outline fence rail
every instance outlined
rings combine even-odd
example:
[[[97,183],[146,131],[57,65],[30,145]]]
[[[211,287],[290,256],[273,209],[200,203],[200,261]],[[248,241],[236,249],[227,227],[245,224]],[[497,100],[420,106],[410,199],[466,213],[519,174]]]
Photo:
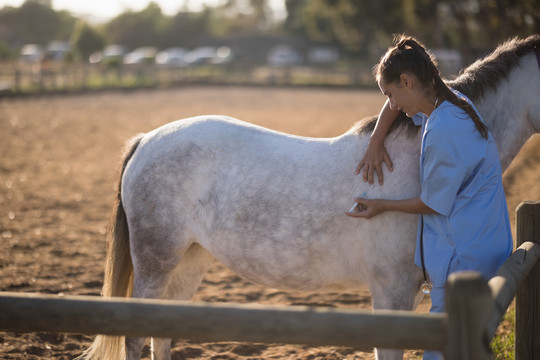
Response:
[[[183,338],[202,341],[237,341],[304,344],[312,346],[326,345],[347,346],[365,349],[374,347],[443,350],[447,360],[482,360],[492,358],[489,342],[516,293],[516,360],[531,360],[540,358],[540,264],[540,202],[521,204],[517,210],[517,242],[519,246],[495,276],[487,284],[478,273],[470,272],[451,274],[447,287],[447,314],[422,314],[400,311],[362,311],[295,306],[289,307],[203,303],[115,298],[111,299],[77,296],[61,297],[37,294],[0,293],[0,329],[21,332],[37,331],[175,338]]]
[[[305,85],[350,87],[371,85],[372,81],[369,69],[361,69],[349,65],[342,68],[297,66],[291,67],[281,67],[242,65],[235,64],[229,65],[201,65],[186,67],[166,67],[148,64],[125,65],[109,66],[98,64],[89,64],[75,63],[71,64],[53,63],[43,66],[39,64],[14,63],[12,64],[0,64],[0,91],[6,94],[15,94],[86,91],[96,89],[128,89],[142,87],[166,87],[189,84],[271,85]]]
[[[495,306],[493,315],[488,324],[488,334],[491,339],[494,335],[500,322],[518,291],[519,285],[523,283],[527,274],[531,272],[532,268],[540,258],[540,244],[528,241],[521,245],[507,261],[504,266],[498,272],[488,283]]]
[[[331,345],[370,349],[374,346],[393,348],[415,348],[440,349],[444,346],[446,315],[416,314],[404,311],[378,311],[374,314],[369,311],[343,310],[300,306],[283,307],[256,305],[201,303],[153,300],[127,299],[102,299],[94,297],[60,297],[48,295],[5,293],[0,296],[0,329],[21,332],[44,331],[89,334],[123,335],[140,337],[181,338],[204,341],[245,341],[250,342],[303,344],[312,346]]]

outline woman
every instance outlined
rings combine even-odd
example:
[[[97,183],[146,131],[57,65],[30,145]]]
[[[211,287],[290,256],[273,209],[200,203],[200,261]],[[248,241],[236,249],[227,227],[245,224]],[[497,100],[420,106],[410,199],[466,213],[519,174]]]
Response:
[[[422,119],[423,127],[420,166],[421,196],[416,198],[400,200],[367,199],[357,198],[358,207],[348,216],[368,219],[385,211],[398,211],[421,214],[419,222],[415,261],[417,265],[425,269],[433,285],[431,290],[432,312],[444,312],[444,296],[446,280],[450,273],[463,270],[477,270],[487,279],[491,278],[511,253],[513,245],[498,153],[494,140],[473,106],[468,99],[448,88],[441,78],[433,58],[418,41],[410,37],[400,36],[395,38],[395,46],[390,48],[375,67],[374,71],[379,87],[388,99],[381,113],[365,156],[357,169],[358,174],[364,166],[364,180],[372,182],[374,169],[382,186],[381,162],[385,162],[391,171],[392,164],[383,144],[387,131],[401,110],[411,117]],[[427,352],[423,358],[439,358],[441,353]]]

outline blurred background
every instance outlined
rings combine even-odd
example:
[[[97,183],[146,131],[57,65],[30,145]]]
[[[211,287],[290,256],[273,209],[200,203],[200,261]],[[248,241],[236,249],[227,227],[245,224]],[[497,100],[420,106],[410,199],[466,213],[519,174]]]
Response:
[[[500,42],[509,37],[540,33],[540,9],[537,0],[247,0],[122,1],[9,0],[0,2],[0,94],[15,94],[45,92],[66,92],[92,89],[146,87],[165,87],[189,83],[203,83],[350,86],[373,86],[371,67],[391,43],[392,34],[403,32],[417,36],[434,52],[444,75],[449,78],[456,75],[461,68],[490,51]]]

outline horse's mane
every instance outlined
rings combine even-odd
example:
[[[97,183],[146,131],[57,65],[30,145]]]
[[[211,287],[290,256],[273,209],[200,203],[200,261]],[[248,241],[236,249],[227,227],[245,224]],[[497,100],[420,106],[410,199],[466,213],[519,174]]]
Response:
[[[523,39],[513,38],[508,40],[500,45],[489,55],[482,59],[478,60],[460,72],[457,78],[451,81],[445,80],[446,84],[450,87],[464,94],[474,102],[481,98],[486,90],[495,90],[500,81],[505,78],[512,69],[518,64],[521,57],[535,49],[540,49],[540,35],[536,34]],[[420,127],[415,126],[410,119],[402,112],[390,129],[389,133],[397,129],[405,129],[408,136],[414,136]],[[361,120],[353,125],[352,131],[359,136],[373,131],[378,117],[374,116]]]
[[[491,54],[482,59],[478,60],[460,72],[459,76],[454,81],[446,81],[447,85],[461,92],[470,98],[474,102],[480,99],[487,90],[495,90],[497,86],[519,62],[521,57],[536,49],[540,49],[540,35],[536,34],[530,36],[525,39],[512,38],[498,46]]]

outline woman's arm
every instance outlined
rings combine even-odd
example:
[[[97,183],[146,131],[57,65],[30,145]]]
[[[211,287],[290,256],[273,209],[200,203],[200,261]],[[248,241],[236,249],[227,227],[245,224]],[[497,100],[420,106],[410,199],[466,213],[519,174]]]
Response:
[[[372,134],[365,154],[358,166],[356,170],[357,176],[364,167],[363,176],[363,181],[373,184],[373,172],[376,171],[381,187],[383,184],[382,162],[385,162],[389,170],[393,171],[393,164],[384,145],[384,140],[391,126],[399,115],[401,111],[391,109],[388,100],[387,100],[380,113],[374,130]]]
[[[358,204],[356,212],[347,212],[346,215],[353,217],[369,219],[385,211],[397,211],[416,214],[435,214],[437,213],[425,204],[420,197],[402,200],[367,199],[359,198],[354,199]]]

